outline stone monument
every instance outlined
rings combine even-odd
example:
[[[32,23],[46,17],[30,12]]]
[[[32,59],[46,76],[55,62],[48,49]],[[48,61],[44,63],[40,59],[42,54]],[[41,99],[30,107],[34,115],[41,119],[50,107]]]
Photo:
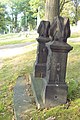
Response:
[[[39,37],[37,38],[38,44],[37,53],[37,57],[35,65],[35,74],[34,72],[35,76],[36,77],[42,77],[42,78],[46,76],[46,65],[48,53],[48,50],[45,44],[50,41],[49,37],[49,33],[50,23],[49,21],[41,21],[40,25],[39,25],[37,33],[38,32],[39,33]]]
[[[52,53],[51,62],[50,71],[49,80],[45,90],[45,95],[43,99],[45,104],[47,105],[45,106],[54,106],[60,104],[66,103],[67,99],[67,89],[68,89],[67,85],[65,81],[66,71],[67,60],[67,56],[69,51],[73,49],[72,48],[68,43],[67,45],[67,38],[70,37],[70,28],[69,19],[67,18],[63,18],[59,16],[57,16],[54,20],[50,28],[50,37],[51,35],[53,42],[51,46],[50,44],[50,46]]]
[[[66,71],[67,60],[68,52],[73,49],[72,48],[68,43],[67,45],[67,38],[70,37],[70,25],[69,20],[68,18],[64,18],[60,16],[56,16],[58,17],[55,17],[51,27],[49,22],[43,21],[41,22],[39,28],[38,27],[39,38],[36,40],[39,42],[37,54],[37,58],[35,66],[35,74],[33,75],[31,75],[32,86],[36,100],[36,101],[38,108],[43,107],[48,107],[55,106],[57,105],[66,103],[67,99],[67,93],[68,89],[67,85],[65,81]],[[50,56],[49,55],[49,51],[47,46],[46,43],[48,42],[51,41],[50,47],[51,51],[51,56]],[[46,63],[50,62],[49,66],[47,66],[48,64]],[[48,60],[49,56],[50,58],[50,61],[48,61]],[[49,67],[49,73],[47,68],[47,67]]]

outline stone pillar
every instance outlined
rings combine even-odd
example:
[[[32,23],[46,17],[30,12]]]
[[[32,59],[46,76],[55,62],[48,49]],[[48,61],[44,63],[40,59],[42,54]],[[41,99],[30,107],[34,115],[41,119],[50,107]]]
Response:
[[[48,53],[48,50],[46,46],[46,43],[50,41],[48,31],[50,27],[50,22],[46,21],[41,21],[41,22],[38,28],[39,37],[37,39],[38,43],[37,56],[36,62],[35,65],[35,70],[34,75],[35,77],[39,77],[42,78],[46,76],[46,65]]]
[[[50,73],[48,83],[46,87],[45,92],[43,95],[43,101],[45,105],[46,106],[50,107],[51,106],[55,106],[57,105],[66,103],[67,99],[67,89],[68,89],[67,85],[65,81],[66,71],[67,58],[68,54],[69,51],[73,49],[72,48],[69,44],[65,43],[67,42],[67,37],[71,36],[70,35],[69,19],[65,18],[67,19],[60,17],[56,17],[55,20],[52,25],[50,29],[50,34],[52,38],[53,42],[50,46],[52,53],[51,62],[50,69]]]
[[[57,41],[54,41],[52,45],[50,46],[52,53],[51,63],[50,70],[50,74],[48,84],[46,87],[45,96],[45,101],[44,101],[47,106],[54,106],[60,104],[66,103],[67,99],[67,89],[68,89],[67,85],[65,81],[66,72],[67,56],[69,51],[72,50],[72,47],[66,43],[63,42],[61,43]]]
[[[39,37],[41,38],[37,38],[38,44],[37,55],[37,59],[35,65],[35,77],[41,77],[42,78],[46,76],[46,65],[48,53],[48,50],[46,46],[46,42],[50,39],[43,38]]]

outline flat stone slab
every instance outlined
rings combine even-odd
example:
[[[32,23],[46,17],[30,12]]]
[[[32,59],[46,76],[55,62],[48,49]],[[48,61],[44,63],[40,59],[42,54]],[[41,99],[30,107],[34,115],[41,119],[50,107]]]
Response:
[[[25,77],[24,76],[22,77],[18,77],[16,84],[14,88],[14,99],[13,97],[14,101],[14,109],[15,119],[18,120],[25,120],[25,119],[24,115],[25,111],[29,110],[27,111],[31,110],[34,106],[32,103],[31,96],[27,95],[29,94],[28,91],[29,86],[27,82]]]
[[[42,108],[46,108],[45,107],[43,103],[42,97],[45,86],[45,82],[44,81],[45,79],[44,78],[34,77],[31,73],[30,80],[31,78],[31,82],[33,93],[35,97],[36,104],[38,109]]]

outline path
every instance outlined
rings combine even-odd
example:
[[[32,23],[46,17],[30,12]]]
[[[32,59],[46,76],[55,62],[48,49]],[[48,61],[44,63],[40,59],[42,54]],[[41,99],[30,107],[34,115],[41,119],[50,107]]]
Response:
[[[26,42],[28,43],[18,44],[12,45],[8,45],[0,46],[0,59],[2,59],[6,58],[11,57],[25,53],[33,50],[37,48],[36,47],[37,43],[36,42],[32,43],[34,42]]]
[[[0,46],[0,50],[3,49],[7,49],[11,48],[12,50],[12,48],[25,47],[25,46],[33,44],[33,42],[25,42],[27,43],[16,44],[6,45]]]
[[[8,45],[0,46],[0,59],[11,57],[22,54],[29,51],[36,49],[36,47],[37,43],[35,42],[36,43],[31,42],[27,42],[27,43],[18,44],[12,45]],[[69,38],[68,41],[76,42],[80,42],[80,38]],[[34,47],[33,48],[33,46],[34,46]]]

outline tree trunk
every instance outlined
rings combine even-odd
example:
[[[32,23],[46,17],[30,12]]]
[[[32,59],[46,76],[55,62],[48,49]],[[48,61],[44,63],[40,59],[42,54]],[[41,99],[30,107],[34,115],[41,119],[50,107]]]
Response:
[[[59,15],[60,7],[59,9],[60,5],[60,0],[46,0],[45,9],[45,20],[51,21],[49,22],[52,23],[55,16]]]
[[[24,28],[24,31],[27,31],[27,23],[28,25],[27,20],[27,15],[25,9],[23,13],[24,15],[24,20],[23,24]]]
[[[17,29],[17,14],[15,14],[15,29]]]
[[[75,0],[75,25],[77,25],[78,17],[77,15],[78,11],[78,2],[79,1]]]

